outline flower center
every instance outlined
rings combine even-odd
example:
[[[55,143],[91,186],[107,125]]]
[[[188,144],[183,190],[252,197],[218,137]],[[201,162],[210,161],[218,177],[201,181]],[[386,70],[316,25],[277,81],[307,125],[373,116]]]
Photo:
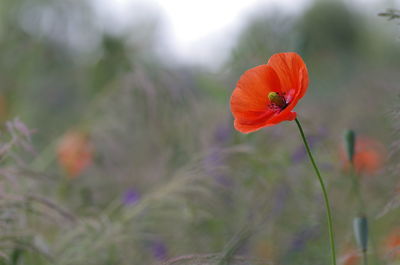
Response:
[[[287,105],[287,103],[283,95],[281,95],[277,92],[271,92],[268,94],[268,98],[270,101],[270,107],[274,109],[276,109],[283,110]]]

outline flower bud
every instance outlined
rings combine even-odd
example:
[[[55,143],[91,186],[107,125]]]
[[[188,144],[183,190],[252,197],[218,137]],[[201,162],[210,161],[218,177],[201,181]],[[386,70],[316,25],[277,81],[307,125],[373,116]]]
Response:
[[[349,161],[353,162],[354,158],[355,149],[356,137],[355,132],[352,130],[347,130],[345,134],[345,144],[346,150],[348,157]]]
[[[367,251],[368,239],[368,222],[366,216],[361,216],[363,217],[358,217],[354,218],[353,223],[354,234],[356,239],[357,244],[361,251],[365,252]]]

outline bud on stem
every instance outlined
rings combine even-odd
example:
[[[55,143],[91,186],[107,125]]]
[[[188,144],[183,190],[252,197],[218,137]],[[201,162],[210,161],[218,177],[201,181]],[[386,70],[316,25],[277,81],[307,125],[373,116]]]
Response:
[[[354,156],[355,150],[356,136],[354,131],[352,130],[348,130],[345,134],[345,144],[348,157],[349,161],[353,163]]]
[[[368,239],[368,222],[366,217],[364,216],[360,216],[362,217],[358,217],[354,218],[353,223],[354,234],[355,236],[358,247],[360,248],[362,252],[366,252],[367,251]]]

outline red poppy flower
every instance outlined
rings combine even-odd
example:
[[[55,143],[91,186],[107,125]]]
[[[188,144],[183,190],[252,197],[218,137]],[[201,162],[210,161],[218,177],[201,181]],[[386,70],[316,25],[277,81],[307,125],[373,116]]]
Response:
[[[361,259],[361,255],[354,249],[350,249],[342,256],[340,260],[340,264],[345,265],[355,265],[359,264],[359,263]]]
[[[374,139],[368,137],[362,136],[357,136],[355,144],[354,163],[354,167],[357,174],[362,175],[372,175],[377,173],[382,167],[384,163],[386,156],[386,150],[384,146],[378,141]],[[340,154],[341,159],[343,164],[343,169],[347,172],[350,168],[350,163],[346,154],[343,147],[341,147]]]
[[[287,120],[294,120],[296,117],[296,113],[292,111],[296,104],[304,95],[308,86],[308,72],[305,64],[300,56],[294,52],[274,54],[269,60],[267,64],[255,67],[245,72],[241,77],[231,96],[231,110],[235,119],[234,125],[237,130],[243,133],[247,133],[255,131],[265,127],[274,125]]]
[[[275,245],[268,241],[262,240],[264,241],[261,241],[257,242],[253,250],[255,256],[259,258],[264,260],[273,261],[275,258],[276,252]]]
[[[88,135],[84,133],[76,131],[68,131],[62,138],[57,147],[58,161],[60,165],[66,172],[69,178],[74,178],[77,176],[86,168],[92,163],[93,153],[93,148],[90,143]]]
[[[400,257],[400,229],[395,229],[397,230],[392,231],[392,233],[388,235],[389,236],[385,239],[385,243],[384,245],[385,249],[384,251],[390,258],[397,259]]]

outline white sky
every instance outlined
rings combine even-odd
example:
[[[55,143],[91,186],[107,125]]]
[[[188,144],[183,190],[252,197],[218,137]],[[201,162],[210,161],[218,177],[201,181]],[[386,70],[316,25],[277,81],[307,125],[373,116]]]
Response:
[[[278,9],[290,13],[297,13],[303,11],[312,0],[92,0],[100,14],[108,19],[114,27],[116,22],[122,26],[127,25],[136,19],[141,18],[149,14],[146,10],[158,13],[161,17],[164,36],[163,44],[172,52],[173,56],[179,58],[180,60],[204,64],[210,61],[222,60],[224,56],[224,51],[228,50],[236,33],[250,13],[261,7],[268,11],[273,11]],[[347,2],[361,8],[370,8],[383,7],[377,11],[378,12],[387,7],[390,1],[374,0],[347,0]],[[392,4],[400,1],[392,0]]]
[[[146,10],[158,13],[161,17],[161,23],[164,38],[163,43],[172,54],[174,58],[182,61],[206,64],[209,62],[221,61],[228,50],[236,33],[245,20],[247,15],[252,12],[259,6],[272,9],[281,8],[288,12],[300,12],[310,0],[93,0],[97,9],[102,16],[111,18],[112,24],[116,23],[122,26],[127,25],[136,19],[140,19],[147,14]]]

